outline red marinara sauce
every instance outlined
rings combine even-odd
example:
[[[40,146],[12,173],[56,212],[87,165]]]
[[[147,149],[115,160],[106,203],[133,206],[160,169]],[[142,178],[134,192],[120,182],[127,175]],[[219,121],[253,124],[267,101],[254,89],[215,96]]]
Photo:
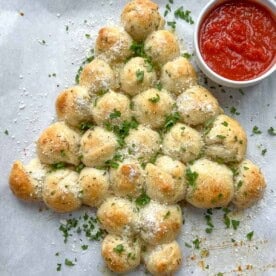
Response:
[[[244,0],[242,1],[228,1],[219,5],[209,12],[200,27],[199,38],[199,44],[201,55],[209,67],[218,74],[228,79],[239,81],[250,80],[255,78],[261,75],[275,64],[276,60],[276,25],[275,20],[267,9],[261,5],[254,2]]]

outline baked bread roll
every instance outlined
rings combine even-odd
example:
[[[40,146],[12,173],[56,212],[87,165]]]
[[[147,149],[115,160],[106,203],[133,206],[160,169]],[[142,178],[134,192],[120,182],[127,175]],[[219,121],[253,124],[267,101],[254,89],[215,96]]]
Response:
[[[80,134],[69,127],[63,122],[56,122],[44,130],[40,136],[37,142],[37,153],[39,158],[42,163],[47,164],[53,164],[63,162],[70,164],[77,165],[80,163],[79,156]]]
[[[127,197],[136,197],[140,195],[144,186],[144,171],[141,166],[137,160],[126,159],[119,164],[118,168],[110,168],[110,178],[111,186],[113,191],[116,196]]]
[[[89,168],[87,167],[81,170],[78,181],[80,187],[82,191],[82,200],[83,204],[93,207],[99,206],[109,194],[109,174],[107,171],[103,170],[99,170],[94,168]]]
[[[179,95],[176,101],[177,109],[180,115],[180,120],[184,123],[194,126],[198,125],[203,124],[207,121],[223,112],[218,103],[217,99],[205,88],[201,86],[197,85],[198,86],[193,86],[185,91],[185,92]]]
[[[60,170],[53,171],[46,176],[42,194],[44,202],[48,207],[57,212],[63,213],[64,212],[71,212],[77,210],[81,206],[82,202],[82,191],[78,183],[78,179],[79,175],[74,171],[67,169],[58,169]]]
[[[89,64],[85,65],[80,75],[79,80],[79,84],[82,86],[86,87],[89,91],[90,95],[92,95],[98,93],[102,93],[107,90],[110,89],[114,89],[115,87],[115,78],[114,73],[110,66],[104,61],[98,58],[97,58],[90,62]]]
[[[148,56],[151,57],[152,61],[157,64],[161,66],[172,60],[180,55],[180,50],[178,42],[176,37],[174,34],[167,30],[159,30],[150,34],[145,41],[145,51]]]
[[[186,200],[192,205],[198,208],[207,208],[224,207],[228,205],[233,198],[234,194],[234,190],[233,175],[232,171],[225,165],[216,163],[207,159],[198,159],[191,165],[186,169],[187,191]]]
[[[172,127],[165,135],[163,141],[162,150],[164,154],[169,156],[174,159],[178,159],[185,163],[192,160],[196,159],[199,155],[202,149],[203,145],[202,137],[199,132],[192,128],[182,123],[178,123]]]
[[[130,120],[131,116],[130,103],[130,101],[128,97],[120,93],[115,92],[111,90],[109,90],[109,91],[99,98],[97,100],[92,112],[94,120],[98,125],[102,125],[106,122],[109,122],[117,124],[121,123],[126,120]]]
[[[147,0],[134,0],[125,5],[121,16],[121,20],[122,24],[127,32],[132,36],[135,41],[141,41],[145,40],[148,35],[152,32],[159,29],[163,28],[164,24],[164,19],[160,15],[158,9],[158,5],[151,1]]]
[[[143,124],[155,129],[160,127],[164,125],[167,114],[171,113],[173,109],[174,101],[170,94],[165,91],[166,90],[160,91],[157,89],[153,88],[139,94],[133,98],[133,113],[135,117],[139,123]]]
[[[117,138],[115,134],[100,127],[96,127],[85,132],[85,133],[82,137],[80,143],[80,150],[82,157],[82,161],[86,166],[91,167],[98,166],[102,166],[106,165],[106,161],[111,160],[113,157],[118,146]]]
[[[168,62],[162,67],[160,80],[162,85],[168,91],[176,95],[180,94],[190,87],[196,84],[197,80],[197,76],[195,71],[191,63],[185,58],[180,56],[172,60],[172,58],[168,59],[169,62]]]
[[[135,238],[131,238],[117,235],[109,234],[104,239],[102,243],[102,247],[101,252],[107,266],[111,271],[118,273],[124,273],[128,272],[132,270],[140,264],[141,247],[139,239]]]
[[[61,92],[57,98],[56,103],[56,110],[57,116],[59,120],[64,120],[68,124],[74,127],[79,127],[82,122],[92,122],[92,113],[91,100],[88,93],[87,89],[83,87],[79,86],[75,86]]]
[[[127,62],[123,68],[120,74],[121,89],[127,94],[131,96],[135,96],[137,94],[154,86],[156,79],[156,74],[151,64],[141,57],[134,57]]]
[[[129,135],[125,138],[126,148],[127,146],[129,156],[137,159],[142,162],[147,162],[160,150],[160,146],[161,140],[159,134],[151,129],[143,126],[139,125],[137,129],[134,129],[130,130]]]
[[[182,218],[182,213],[180,207],[177,205],[168,205],[160,204],[151,200],[149,204],[148,204],[140,210],[140,220],[141,236],[144,241],[149,244],[154,245],[166,243],[173,241],[178,235],[180,231],[183,219]]]
[[[152,199],[157,201],[161,203],[165,203],[172,204],[184,199],[186,191],[185,166],[179,161],[171,158],[167,156],[162,156],[156,159],[155,165],[148,163],[146,167],[146,192],[148,196]]]
[[[205,154],[215,159],[219,159],[225,162],[240,162],[244,157],[246,152],[247,144],[247,139],[246,134],[244,130],[240,124],[234,119],[224,114],[217,116],[211,125],[209,130],[204,131],[208,133],[205,136],[206,149]]]
[[[108,233],[121,235],[132,236],[137,230],[137,213],[135,213],[135,206],[128,200],[123,198],[117,197],[108,197],[99,208],[97,212],[97,216],[101,225]]]
[[[172,241],[172,242],[160,245],[154,246],[149,247],[144,255],[144,261],[147,269],[152,275],[161,276],[168,276],[173,275],[179,269],[182,262],[182,255],[181,250],[179,245],[176,241]]]
[[[245,160],[240,163],[237,169],[237,175],[235,178],[235,192],[234,197],[232,201],[237,208],[242,209],[250,207],[255,203],[262,198],[266,187],[265,179],[259,167],[249,160]]]
[[[100,29],[98,36],[96,40],[95,49],[95,53],[99,58],[104,60],[108,62],[121,62],[125,61],[129,57],[130,57],[132,53],[130,49],[132,43],[132,39],[129,34],[120,28],[116,27],[105,27]]]
[[[39,159],[35,158],[36,159],[31,160],[25,167],[21,161],[15,161],[12,167],[9,178],[9,182],[10,188],[14,195],[19,198],[28,201],[38,201],[42,200],[42,191],[46,174],[49,169],[46,165],[41,164]]]

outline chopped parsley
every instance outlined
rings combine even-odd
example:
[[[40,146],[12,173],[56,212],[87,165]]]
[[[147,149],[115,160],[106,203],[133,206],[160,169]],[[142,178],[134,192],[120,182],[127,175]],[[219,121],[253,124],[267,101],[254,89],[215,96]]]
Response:
[[[228,126],[228,122],[225,121],[221,123],[223,126],[227,127]]]
[[[167,25],[170,26],[174,31],[176,28],[176,21],[167,21]]]
[[[85,34],[85,36],[88,40],[89,39],[91,38],[90,34]]]
[[[9,135],[9,133],[7,129],[4,131],[5,136],[6,135]]]
[[[252,135],[251,136],[255,135],[254,134],[258,135],[262,133],[262,132],[259,128],[258,126],[254,126],[252,130]]]
[[[167,16],[170,11],[171,13],[171,6],[168,4],[166,4],[165,8],[164,17],[166,17]],[[170,0],[169,2],[171,3]]]
[[[64,26],[67,28],[65,28],[68,33],[69,29],[69,26],[68,25]]]
[[[140,43],[133,41],[132,45],[130,46],[130,50],[132,51],[134,56],[137,57],[146,57],[146,55],[144,49],[144,43]]]
[[[214,226],[212,222],[212,218],[211,218],[210,214],[206,214],[205,217],[206,222],[208,226],[209,227],[205,229],[205,232],[210,234],[213,230]]]
[[[187,52],[185,53],[183,53],[182,56],[187,59],[190,59],[192,56],[193,55]]]
[[[113,248],[113,251],[117,253],[117,254],[121,254],[124,250],[124,246],[122,244],[118,244],[117,246]]]
[[[74,263],[70,260],[66,258],[64,263],[65,263],[66,266],[73,266],[76,264]]]
[[[239,180],[237,185],[237,189],[240,189],[243,184],[243,181],[241,180]]]
[[[83,133],[89,129],[92,129],[94,127],[93,123],[89,122],[82,122],[79,126],[79,131],[80,129],[82,133]]]
[[[244,95],[245,94],[243,90],[241,89],[237,90],[241,93],[240,94]]]
[[[81,73],[83,70],[83,66],[88,63],[89,63],[94,60],[94,56],[92,55],[88,57],[86,57],[86,58],[82,63],[82,64],[79,68],[75,77],[75,83],[78,84],[79,84],[79,80]]]
[[[136,205],[140,206],[138,207],[143,207],[149,203],[151,199],[148,196],[144,191],[135,201]]]
[[[162,85],[159,81],[156,85],[156,90],[157,88],[160,92],[161,91],[163,86]]]
[[[230,221],[232,222],[232,226],[234,230],[238,230],[237,229],[240,223],[240,221],[234,220]]]
[[[148,99],[150,102],[155,103],[159,102],[160,100],[160,98],[159,94],[156,94],[156,96]]]
[[[267,130],[268,134],[269,134],[273,136],[276,136],[276,130],[272,127],[271,127]]]
[[[223,135],[216,135],[217,138],[221,139],[225,139],[227,137]]]
[[[188,248],[192,248],[192,247],[189,243],[185,242],[184,245]]]
[[[117,162],[122,162],[123,160],[123,156],[121,154],[117,153],[116,153],[111,160],[107,160],[105,163],[106,166],[117,169],[119,167],[119,163]]]
[[[66,164],[63,162],[57,162],[59,163],[51,164],[52,171],[53,170],[57,170],[65,168]]]
[[[164,216],[164,220],[165,219],[169,218],[171,213],[170,212],[169,210]]]
[[[109,118],[111,119],[115,119],[120,117],[121,116],[121,112],[115,109],[114,109],[112,113],[110,113]]]
[[[61,263],[57,263],[57,268],[56,269],[57,271],[61,271],[61,268],[62,264]]]
[[[169,131],[178,121],[180,118],[180,114],[177,112],[173,112],[175,113],[171,113],[171,114],[166,116],[164,128],[165,132]]]
[[[266,152],[267,154],[267,149],[263,149],[261,152],[262,156],[265,156]]]
[[[198,173],[196,172],[192,172],[190,168],[187,168],[186,171],[186,178],[189,186],[193,187],[194,190],[196,186],[196,181],[198,177]]]
[[[76,172],[80,173],[82,170],[83,168],[84,170],[85,166],[82,162],[80,164],[75,167]]]
[[[200,242],[198,238],[192,241],[193,245],[194,243],[194,248],[196,249],[200,249]]]
[[[185,21],[190,24],[194,24],[194,20],[192,18],[190,14],[191,14],[191,11],[187,10],[185,10],[184,12],[183,7],[182,5],[181,7],[177,9],[174,13],[174,14],[177,19],[179,18]]]
[[[88,249],[88,245],[83,245],[81,246],[82,250],[87,250]]]
[[[230,113],[234,115],[240,115],[240,111],[239,113],[236,108],[233,106],[230,108]]]
[[[144,71],[143,71],[139,69],[136,71],[136,76],[137,82],[141,83],[142,81],[143,83],[144,77]]]
[[[251,241],[254,234],[254,231],[252,231],[248,233],[247,234],[246,236],[247,240]]]
[[[204,135],[207,135],[211,130],[213,126],[213,124],[215,120],[215,118],[211,118],[205,122],[204,125]]]

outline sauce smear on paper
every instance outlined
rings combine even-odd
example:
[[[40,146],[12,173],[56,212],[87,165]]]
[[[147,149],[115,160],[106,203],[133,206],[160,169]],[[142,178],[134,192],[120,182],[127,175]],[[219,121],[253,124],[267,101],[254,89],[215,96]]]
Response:
[[[261,75],[270,68],[276,61],[276,24],[275,20],[267,9],[261,5],[250,1],[229,1],[215,7],[205,18],[200,28],[199,39],[200,50],[203,58],[209,67],[218,74],[226,78],[233,80],[241,81],[253,79]]]

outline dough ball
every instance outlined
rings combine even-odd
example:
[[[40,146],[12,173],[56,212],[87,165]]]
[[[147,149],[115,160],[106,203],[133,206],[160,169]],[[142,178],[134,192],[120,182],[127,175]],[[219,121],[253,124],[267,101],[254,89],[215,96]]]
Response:
[[[113,89],[115,85],[115,78],[114,73],[110,66],[104,61],[97,58],[90,62],[89,64],[85,65],[80,75],[79,82],[80,85],[86,87],[89,91],[90,95],[96,94],[97,93],[101,93],[109,89]]]
[[[122,24],[127,32],[137,41],[142,41],[152,32],[159,29],[163,28],[164,24],[164,19],[160,15],[158,9],[158,5],[148,0],[135,0],[130,2],[125,6],[121,15],[121,20]]]
[[[118,168],[110,168],[110,177],[111,185],[112,189],[116,196],[126,197],[136,197],[140,195],[142,191],[144,184],[144,172],[141,166],[138,161],[134,160],[127,159],[120,163]]]
[[[83,169],[80,173],[78,182],[82,191],[82,202],[87,205],[93,207],[100,205],[107,196],[108,195],[109,183],[109,176],[108,172],[104,170],[100,170],[93,168],[88,168],[88,167]]]
[[[93,129],[91,129],[85,132],[81,139],[81,147],[80,147],[82,155],[82,160],[85,165],[90,167],[99,166],[104,166],[106,161],[111,160],[115,153],[116,149],[118,145],[117,138],[113,133],[104,129],[100,127],[96,127]]]
[[[139,239],[133,238],[129,238],[117,235],[108,234],[104,239],[102,243],[102,256],[108,268],[112,271],[118,273],[124,273],[128,272],[136,267],[140,264],[141,247]]]
[[[149,272],[154,275],[163,276],[168,275],[166,276],[173,275],[180,268],[182,261],[182,255],[180,247],[176,241],[171,242],[153,247],[150,247],[145,254],[144,258],[146,267]]]
[[[128,236],[133,235],[136,230],[137,232],[136,222],[137,224],[137,213],[135,213],[135,207],[129,200],[118,197],[108,197],[99,208],[97,212],[97,215],[102,227],[108,232],[114,234],[119,234]]]
[[[165,135],[163,141],[163,145],[162,149],[164,154],[169,156],[174,159],[178,159],[185,163],[195,159],[199,156],[203,146],[203,142],[200,133],[194,129],[182,123],[178,123],[170,129]]]
[[[15,161],[12,167],[9,178],[9,182],[10,188],[15,196],[21,199],[29,201],[42,200],[42,190],[46,174],[50,168],[40,163],[39,159],[36,158],[30,161],[28,165],[24,166],[21,161]]]
[[[68,124],[74,127],[79,127],[82,122],[88,122],[92,121],[92,111],[90,98],[87,89],[83,87],[79,86],[75,86],[61,92],[57,98],[56,103],[56,112],[59,119],[64,121]]]
[[[254,164],[249,160],[245,160],[239,164],[238,169],[238,174],[235,178],[235,192],[233,201],[232,201],[237,208],[242,209],[250,207],[260,199],[261,199],[264,193],[266,186],[265,180],[263,175],[259,167]]]
[[[80,163],[79,157],[80,135],[75,131],[70,128],[63,122],[56,122],[44,130],[40,136],[37,142],[37,153],[39,158],[42,163],[49,164],[53,164],[63,162],[70,164],[77,165]]]
[[[153,88],[139,94],[133,98],[133,113],[135,117],[139,123],[144,124],[152,128],[159,128],[164,125],[167,114],[171,113],[173,109],[174,101],[170,94],[165,91],[166,90],[160,91],[157,89]]]
[[[128,97],[120,93],[117,93],[111,90],[110,91],[106,93],[97,100],[92,112],[93,114],[94,120],[98,125],[102,125],[106,122],[108,121],[112,123],[117,123],[115,124],[121,123],[126,120],[130,120],[131,116],[130,103],[130,101]]]
[[[132,39],[127,32],[119,28],[113,27],[105,27],[100,29],[98,36],[96,40],[95,51],[96,55],[108,62],[117,62],[124,61],[131,56],[132,52],[130,48],[132,44]]]
[[[205,208],[224,207],[228,205],[232,199],[234,194],[233,174],[231,170],[224,165],[216,163],[212,161],[205,159],[199,159],[192,165],[186,170],[187,190],[187,194],[186,199],[189,203],[198,208]]]
[[[244,157],[246,152],[247,144],[247,139],[246,134],[244,130],[241,125],[237,121],[230,117],[222,114],[217,117],[212,124],[209,124],[209,128],[205,130],[206,135],[205,136],[206,149],[205,154],[215,159],[223,160],[225,162],[240,162]]]
[[[153,87],[156,81],[156,74],[151,64],[141,57],[137,57],[130,59],[125,65],[121,72],[120,77],[121,87],[123,91],[127,94],[131,96],[134,96],[139,93],[150,88],[151,87]]]
[[[162,65],[172,60],[180,55],[180,50],[178,42],[176,37],[174,34],[167,30],[160,30],[152,33],[148,36],[145,42],[145,51],[148,56],[152,58],[153,62]]]
[[[184,199],[186,191],[186,187],[185,172],[186,172],[185,167],[180,161],[174,160],[167,156],[161,156],[156,160],[155,165],[148,163],[146,167],[146,193],[150,198],[159,202],[164,203],[172,204]]]
[[[171,242],[177,237],[180,231],[182,224],[182,213],[180,207],[177,205],[168,205],[160,204],[151,200],[149,204],[148,204],[140,210],[141,230],[141,236],[145,242],[154,245]]]
[[[161,140],[159,134],[151,129],[143,126],[139,125],[137,129],[134,129],[130,130],[129,134],[125,139],[125,141],[128,151],[130,157],[133,157],[143,162],[147,162],[160,150],[160,146]]]
[[[181,121],[189,125],[198,125],[203,124],[207,121],[223,112],[219,105],[217,100],[208,90],[201,86],[193,86],[180,95],[177,99],[176,103],[178,112],[179,112]]]
[[[183,92],[191,86],[196,84],[197,80],[197,76],[195,71],[191,63],[185,58],[180,56],[172,61],[170,61],[163,66],[161,72],[161,77],[160,79],[161,83],[165,89],[174,94],[177,95],[181,94]],[[162,49],[161,47],[160,52]]]
[[[47,175],[45,179],[45,183],[42,194],[43,195],[43,199],[46,205],[50,208],[57,212],[63,213],[64,212],[71,212],[77,209],[81,206],[81,200],[82,194],[81,189],[78,183],[78,177],[79,177],[78,173],[68,169],[61,169],[52,172]]]

